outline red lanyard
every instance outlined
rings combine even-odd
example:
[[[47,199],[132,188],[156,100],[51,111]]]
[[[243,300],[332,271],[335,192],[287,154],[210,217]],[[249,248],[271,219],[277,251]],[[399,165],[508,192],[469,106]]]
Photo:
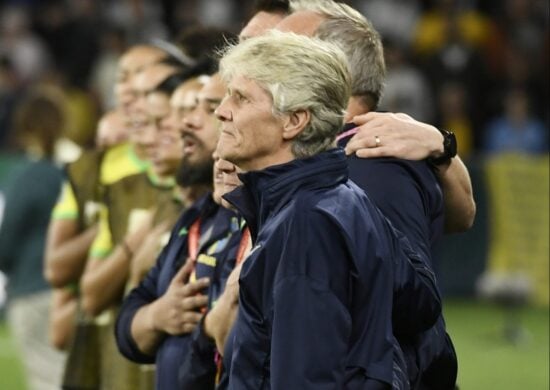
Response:
[[[236,262],[236,266],[238,266],[244,259],[245,252],[247,248],[251,238],[250,231],[248,227],[244,227],[246,228],[243,230],[241,239],[239,247],[237,253]]]
[[[235,266],[241,264],[245,257],[245,253],[251,238],[250,230],[246,226],[242,233],[241,239],[237,253],[236,262]],[[216,370],[215,383],[218,384],[221,378],[221,374],[223,369],[223,359],[220,353],[216,351],[214,360],[216,364]]]
[[[197,258],[199,250],[200,230],[200,226],[201,222],[199,217],[191,226],[189,230],[188,237],[188,254],[191,261],[192,261],[193,267],[190,278],[191,282],[196,279],[195,271]]]

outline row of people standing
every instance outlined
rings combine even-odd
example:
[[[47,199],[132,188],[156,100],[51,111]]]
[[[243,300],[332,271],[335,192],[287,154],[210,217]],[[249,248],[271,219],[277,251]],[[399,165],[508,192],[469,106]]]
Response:
[[[212,176],[214,150],[223,150],[224,141],[218,143],[219,121],[231,120],[216,108],[225,95],[226,86],[218,76],[204,78],[213,70],[200,60],[177,54],[175,60],[162,48],[141,45],[127,52],[120,61],[120,76],[117,86],[119,111],[104,118],[107,127],[121,114],[125,129],[120,136],[104,137],[117,143],[127,135],[129,141],[103,151],[86,154],[69,166],[61,200],[53,213],[47,247],[46,274],[56,289],[52,331],[58,347],[72,345],[65,377],[67,387],[79,385],[70,382],[78,379],[78,356],[93,358],[84,377],[100,388],[134,388],[150,382],[152,366],[131,366],[114,349],[112,326],[117,312],[110,309],[120,303],[125,291],[131,290],[119,313],[116,331],[118,346],[123,354],[138,363],[156,363],[157,388],[196,387],[199,382],[212,388],[217,380],[239,389],[238,377],[231,382],[232,350],[224,345],[240,302],[237,279],[246,252],[259,238],[256,230],[251,239],[241,216],[219,206],[221,192],[237,184],[235,165],[220,159]],[[417,158],[443,155],[442,133],[430,126],[416,122],[409,117],[390,114],[362,114],[375,108],[383,86],[384,66],[379,37],[366,20],[347,6],[315,1],[304,8],[294,4],[294,14],[287,17],[288,7],[276,2],[258,12],[241,33],[241,39],[258,35],[282,21],[281,29],[299,30],[308,19],[309,33],[330,41],[355,33],[349,42],[339,42],[350,60],[353,93],[345,120],[362,126],[349,126],[340,138],[343,147],[352,134],[358,133],[347,145],[348,152],[359,149],[358,156],[391,154],[395,150],[403,150],[398,157]],[[429,292],[433,299],[430,314],[438,313],[438,293],[430,271],[418,283],[417,267],[431,268],[431,244],[443,230],[443,206],[450,231],[469,226],[472,216],[471,188],[459,159],[447,154],[435,171],[424,162],[413,163],[394,159],[372,160],[349,157],[351,175],[399,230],[406,235],[411,244],[405,251],[399,243],[397,252],[410,254],[403,262],[404,275],[413,275],[421,291]],[[440,316],[432,336],[419,337],[419,328],[394,348],[403,349],[405,362],[389,376],[369,378],[388,385],[397,377],[401,387],[453,388],[456,377],[456,359]],[[92,353],[82,346],[82,334],[96,326],[96,337],[105,341]],[[369,73],[349,56],[360,47],[360,53],[381,67]],[[216,351],[224,356],[226,371],[220,370],[215,361]],[[400,291],[397,278],[389,300],[398,307],[394,295]],[[394,333],[399,325],[397,312],[390,322]],[[187,88],[198,95],[184,103]],[[121,128],[115,124],[107,134],[117,133]],[[169,231],[167,244],[156,261],[156,253],[166,242]],[[359,47],[359,37],[366,38],[367,46]],[[230,289],[220,296],[228,277]],[[274,371],[274,383],[281,379],[279,371]],[[430,351],[417,359],[417,350]],[[388,301],[374,299],[373,306]],[[76,312],[80,326],[73,326]],[[209,194],[214,177],[214,196]],[[184,210],[173,228],[173,220]],[[167,218],[160,218],[165,207]],[[169,178],[176,176],[177,186]],[[440,187],[446,196],[444,205]]]

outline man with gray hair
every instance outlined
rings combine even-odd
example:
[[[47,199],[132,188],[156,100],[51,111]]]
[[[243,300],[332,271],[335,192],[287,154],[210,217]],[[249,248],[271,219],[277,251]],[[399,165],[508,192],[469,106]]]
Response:
[[[443,232],[444,218],[444,207],[459,191],[449,191],[444,203],[440,185],[436,178],[437,172],[449,170],[451,164],[460,165],[460,160],[448,158],[434,161],[437,165],[436,170],[427,161],[410,161],[393,158],[364,159],[349,156],[350,177],[359,187],[363,188],[388,219],[407,237],[415,250],[423,255],[428,269],[433,269],[432,247]],[[352,80],[352,95],[347,106],[346,125],[338,136],[339,146],[346,147],[354,142],[349,140],[357,130],[356,124],[357,116],[382,115],[396,115],[368,113],[377,107],[384,86],[385,68],[382,44],[379,35],[365,17],[349,6],[328,0],[294,0],[289,2],[292,13],[280,22],[277,28],[284,31],[292,31],[314,36],[337,45],[345,52],[350,68]],[[413,334],[399,330],[401,321],[394,318],[394,331],[404,351],[411,388],[446,390],[454,388],[457,374],[457,361],[453,346],[445,330],[445,324],[441,316],[433,328],[421,334]],[[379,132],[372,139],[374,148],[382,149],[386,142],[386,135]],[[383,126],[379,119],[374,120],[378,132]],[[445,207],[445,215],[450,208]],[[376,157],[388,157],[381,154]]]
[[[220,72],[228,86],[228,93],[215,112],[223,124],[217,151],[218,155],[248,172],[240,176],[244,185],[224,197],[246,218],[254,245],[240,273],[239,311],[233,331],[229,383],[229,389],[334,389],[338,388],[385,389],[409,389],[402,352],[393,335],[392,320],[394,262],[402,261],[405,252],[395,238],[393,229],[361,189],[348,180],[347,160],[342,150],[334,148],[336,136],[341,128],[350,93],[350,77],[345,56],[337,47],[318,40],[292,34],[274,32],[265,36],[249,39],[227,50],[220,64]]]

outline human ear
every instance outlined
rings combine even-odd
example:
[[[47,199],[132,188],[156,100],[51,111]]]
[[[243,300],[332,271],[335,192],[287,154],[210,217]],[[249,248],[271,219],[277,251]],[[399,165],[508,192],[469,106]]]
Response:
[[[283,126],[283,139],[290,140],[296,137],[300,133],[301,133],[310,121],[311,115],[309,111],[305,110],[299,110],[286,115],[284,119]]]

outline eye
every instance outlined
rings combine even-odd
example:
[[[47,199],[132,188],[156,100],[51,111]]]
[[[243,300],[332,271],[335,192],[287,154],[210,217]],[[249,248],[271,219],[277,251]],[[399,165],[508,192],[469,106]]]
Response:
[[[210,104],[208,104],[207,109],[208,114],[213,114],[218,106],[218,104],[212,103]]]
[[[236,92],[235,95],[237,101],[241,103],[245,103],[249,101],[247,97],[238,92]]]

